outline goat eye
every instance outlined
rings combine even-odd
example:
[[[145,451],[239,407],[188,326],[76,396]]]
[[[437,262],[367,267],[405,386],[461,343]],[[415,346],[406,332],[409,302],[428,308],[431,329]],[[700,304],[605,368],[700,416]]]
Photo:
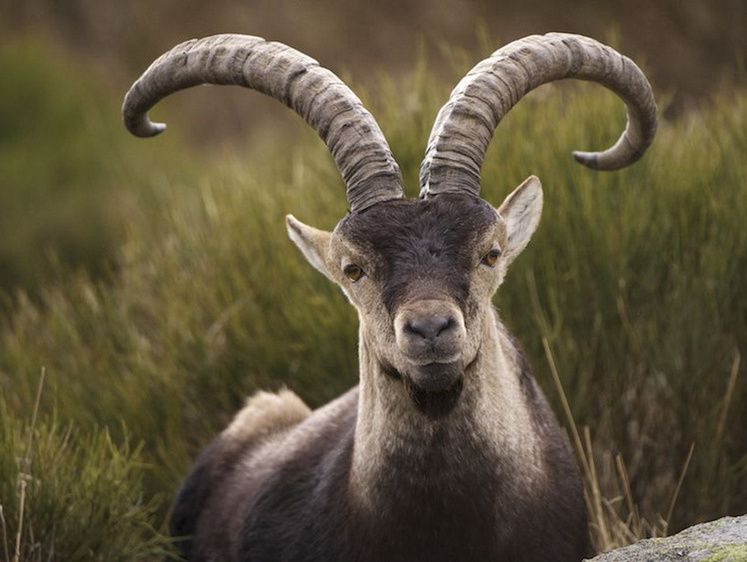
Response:
[[[355,264],[348,264],[343,268],[343,272],[352,282],[356,282],[360,280],[365,274],[365,273],[361,267]]]
[[[490,267],[494,267],[501,253],[499,249],[495,248],[489,252],[482,258],[481,263]]]

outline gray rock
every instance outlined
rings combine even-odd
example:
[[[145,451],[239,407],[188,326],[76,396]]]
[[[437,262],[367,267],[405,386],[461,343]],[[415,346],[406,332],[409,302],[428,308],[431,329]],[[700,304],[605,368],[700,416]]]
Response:
[[[647,539],[626,547],[614,550],[593,558],[593,562],[694,562],[698,561],[717,562],[747,562],[747,514],[739,517],[728,517],[691,527],[674,536],[660,539]]]

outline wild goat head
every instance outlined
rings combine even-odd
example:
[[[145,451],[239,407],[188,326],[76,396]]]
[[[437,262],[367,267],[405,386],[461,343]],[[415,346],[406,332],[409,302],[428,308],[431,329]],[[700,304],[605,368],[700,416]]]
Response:
[[[526,93],[544,83],[565,78],[593,79],[614,91],[627,103],[628,126],[616,144],[602,153],[573,153],[578,161],[594,169],[611,170],[627,166],[639,158],[651,142],[656,128],[656,107],[646,78],[631,60],[591,39],[567,33],[528,37],[505,46],[473,68],[458,85],[436,118],[420,173],[420,199],[405,199],[401,174],[378,125],[346,85],[312,59],[284,45],[249,36],[223,35],[183,43],[158,59],[132,87],[122,107],[127,128],[138,136],[153,136],[165,127],[148,121],[147,112],[157,101],[175,91],[203,83],[236,84],[261,91],[287,104],[313,126],[329,148],[345,182],[351,211],[330,234],[287,217],[288,234],[316,268],[339,285],[360,313],[361,352],[389,382],[376,384],[404,384],[405,394],[421,412],[434,419],[452,411],[469,380],[472,365],[485,341],[492,318],[490,301],[512,261],[525,248],[539,222],[543,195],[538,178],[531,176],[496,209],[480,198],[480,171],[487,147],[500,120]]]

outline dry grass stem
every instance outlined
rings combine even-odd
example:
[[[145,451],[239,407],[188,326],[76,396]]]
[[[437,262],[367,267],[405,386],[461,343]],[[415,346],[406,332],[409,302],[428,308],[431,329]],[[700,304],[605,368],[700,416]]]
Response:
[[[7,527],[3,511],[2,505],[0,503],[0,523],[2,526],[3,538],[4,560],[8,562],[10,561],[10,556],[8,548],[8,544]]]
[[[629,512],[629,526],[634,537],[643,538],[643,527],[640,516],[638,512],[637,506],[634,500],[626,467],[621,454],[617,454],[615,458],[616,465],[623,487],[624,496]]]
[[[25,492],[27,483],[26,479],[27,475],[19,472],[19,480],[18,484],[19,488],[19,520],[18,529],[16,537],[15,547],[13,559],[13,562],[20,562],[20,557],[21,543],[23,527],[25,503]]]
[[[723,405],[721,411],[716,431],[715,442],[717,448],[721,443],[726,423],[729,407],[733,397],[740,365],[741,356],[738,349],[735,349],[735,354],[728,382],[723,401]]]
[[[550,368],[553,379],[561,399],[565,415],[572,433],[574,444],[582,462],[584,471],[587,475],[591,474],[591,470],[585,454],[582,442],[569,404],[561,382],[559,376],[551,350],[547,338],[543,337],[542,341],[545,352]]]
[[[592,519],[597,529],[600,539],[601,544],[606,545],[612,544],[610,531],[607,519],[604,514],[603,500],[596,466],[594,458],[590,432],[589,428],[587,425],[584,429],[584,437],[586,445],[586,455],[588,459],[588,464],[590,468],[590,472],[586,474],[586,481],[591,489],[592,500],[591,506]]]
[[[31,456],[34,435],[42,391],[44,384],[46,373],[46,369],[42,367],[40,379],[37,389],[26,451],[21,466],[18,476],[19,512],[19,517],[13,562],[20,562],[21,545],[23,530],[27,483],[31,476],[30,472]]]
[[[692,443],[690,447],[674,493],[664,521],[665,529],[672,517],[675,505],[678,498],[686,474],[693,456],[695,447],[695,443]]]

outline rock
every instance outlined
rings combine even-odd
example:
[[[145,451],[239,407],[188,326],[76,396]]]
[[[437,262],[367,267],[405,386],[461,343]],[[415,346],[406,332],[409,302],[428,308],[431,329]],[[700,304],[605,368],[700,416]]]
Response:
[[[646,539],[632,545],[605,553],[594,558],[592,562],[694,562],[698,561],[717,562],[747,562],[747,514],[739,517],[727,517],[714,521],[693,526],[671,537],[656,539]]]

